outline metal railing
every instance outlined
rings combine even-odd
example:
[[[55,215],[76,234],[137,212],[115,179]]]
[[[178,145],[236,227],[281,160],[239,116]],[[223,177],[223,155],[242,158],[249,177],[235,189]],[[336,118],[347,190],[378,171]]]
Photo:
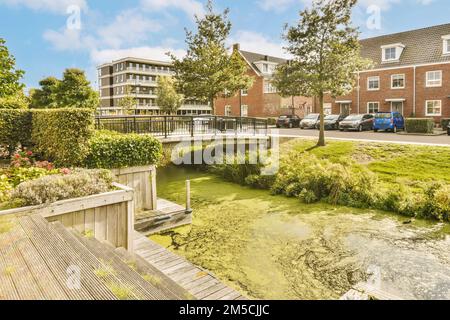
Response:
[[[124,133],[151,134],[158,137],[181,136],[195,136],[209,134],[228,134],[233,133],[237,134],[241,133],[250,134],[268,134],[268,120],[261,118],[235,117],[214,116],[207,116],[96,116],[96,129],[101,130],[109,130]]]

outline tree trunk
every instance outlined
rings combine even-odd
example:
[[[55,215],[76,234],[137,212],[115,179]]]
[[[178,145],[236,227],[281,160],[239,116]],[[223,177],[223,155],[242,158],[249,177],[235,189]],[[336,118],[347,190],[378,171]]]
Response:
[[[210,106],[212,111],[212,115],[216,115],[216,113],[214,101],[215,100],[214,98],[210,98]]]
[[[325,137],[325,132],[324,113],[324,109],[323,105],[324,99],[324,95],[322,91],[319,96],[319,100],[320,120],[320,127],[319,140],[317,144],[318,147],[322,147],[326,146]]]

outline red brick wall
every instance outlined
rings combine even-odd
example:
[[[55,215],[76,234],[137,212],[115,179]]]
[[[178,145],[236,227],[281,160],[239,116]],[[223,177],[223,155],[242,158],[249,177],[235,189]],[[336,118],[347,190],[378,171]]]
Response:
[[[415,110],[414,109],[414,68],[412,67],[391,69],[385,70],[364,72],[360,74],[360,80],[359,111],[358,108],[358,97],[357,90],[353,90],[350,94],[341,97],[333,98],[329,95],[325,96],[324,103],[332,103],[332,111],[336,114],[340,113],[340,105],[335,101],[344,100],[352,100],[352,113],[367,113],[367,106],[369,102],[380,102],[380,111],[391,111],[391,104],[385,99],[405,99],[403,112],[405,117],[410,117],[415,111],[416,117],[425,117],[426,100],[442,100],[442,117],[433,117],[437,123],[443,117],[450,118],[450,88],[450,64],[440,64],[442,65],[425,66],[416,68],[416,93]],[[443,75],[442,87],[434,88],[426,88],[426,71],[437,71],[442,69]],[[395,74],[405,74],[405,89],[391,89],[391,76]],[[368,78],[374,76],[380,76],[380,89],[376,91],[369,91],[367,82]]]

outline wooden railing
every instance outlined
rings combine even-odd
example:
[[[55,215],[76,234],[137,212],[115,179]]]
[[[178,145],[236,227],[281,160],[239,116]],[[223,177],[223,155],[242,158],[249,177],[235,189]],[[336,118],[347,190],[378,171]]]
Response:
[[[268,132],[268,120],[261,118],[237,117],[211,116],[96,116],[96,129],[116,131],[122,133],[153,134],[151,135],[163,137],[189,135],[193,137],[199,135],[209,134],[228,133],[265,134]]]

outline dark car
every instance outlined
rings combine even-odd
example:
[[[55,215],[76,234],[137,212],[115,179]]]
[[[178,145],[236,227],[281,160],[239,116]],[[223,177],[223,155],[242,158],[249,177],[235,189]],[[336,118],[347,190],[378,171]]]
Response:
[[[367,130],[371,130],[373,129],[374,121],[374,116],[370,114],[354,114],[347,117],[342,121],[340,122],[339,127],[340,131],[352,130],[361,132]]]
[[[447,128],[447,132],[450,137],[450,124]]]
[[[326,115],[324,119],[325,130],[338,130],[339,128],[339,123],[345,119],[345,116],[343,115]],[[316,125],[316,129],[320,130],[320,121],[318,121]]]
[[[391,131],[395,133],[399,130],[405,130],[405,121],[403,116],[398,112],[379,112],[375,115],[374,126],[374,131],[377,132],[381,130],[387,131]]]
[[[276,125],[277,128],[283,128],[281,127],[290,128],[299,127],[301,119],[297,116],[293,115],[288,115],[284,116],[280,116],[277,120]]]
[[[315,129],[316,127],[316,125],[320,118],[320,115],[318,114],[308,114],[300,123],[300,128],[303,129]]]

